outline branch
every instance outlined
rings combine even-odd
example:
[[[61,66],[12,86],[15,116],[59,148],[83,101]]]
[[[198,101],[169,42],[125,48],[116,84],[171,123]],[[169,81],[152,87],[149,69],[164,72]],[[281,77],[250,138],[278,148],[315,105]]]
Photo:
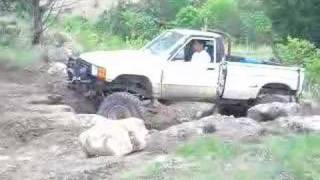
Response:
[[[54,23],[62,11],[63,8],[60,8],[53,19],[51,23],[47,23],[47,25],[43,28],[42,32],[46,31],[49,27],[50,26],[53,24],[53,21]],[[64,4],[65,0],[62,0],[62,4]]]
[[[54,3],[53,1],[50,7],[49,12],[48,12],[46,17],[45,18],[43,17],[44,20],[41,22],[44,24],[47,22],[52,14],[52,13],[54,10],[54,8],[53,8],[57,2],[59,0],[54,0]]]
[[[44,9],[50,9],[48,8],[53,6],[52,5],[56,3],[58,0],[47,0],[47,2],[40,7]]]

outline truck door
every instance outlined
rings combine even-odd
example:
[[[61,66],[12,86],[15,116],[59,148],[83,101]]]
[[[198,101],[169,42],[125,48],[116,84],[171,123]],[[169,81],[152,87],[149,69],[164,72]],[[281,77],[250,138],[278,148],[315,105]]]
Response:
[[[167,99],[200,100],[213,100],[216,96],[216,92],[218,77],[219,65],[216,61],[216,42],[214,38],[195,37],[188,40],[177,52],[168,62],[163,71],[161,94],[161,97]],[[195,40],[199,40],[205,42],[204,47],[211,59],[207,62],[193,62],[192,59],[193,53],[192,44]]]

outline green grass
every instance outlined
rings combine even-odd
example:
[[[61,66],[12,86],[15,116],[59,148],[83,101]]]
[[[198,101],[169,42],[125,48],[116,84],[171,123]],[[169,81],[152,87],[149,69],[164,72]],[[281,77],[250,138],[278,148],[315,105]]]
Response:
[[[145,167],[129,172],[123,174],[122,179],[177,179],[186,180],[190,179],[209,180],[219,179],[238,180],[255,180],[284,179],[288,178],[300,180],[320,180],[320,135],[295,135],[288,137],[270,137],[263,139],[261,143],[254,144],[246,143],[236,143],[224,142],[210,138],[201,138],[196,141],[186,144],[178,148],[177,152],[154,161]]]
[[[16,67],[23,68],[40,60],[41,58],[41,53],[39,53],[39,49],[35,48],[26,48],[6,47],[0,47],[0,63],[4,64],[8,66],[12,66]]]

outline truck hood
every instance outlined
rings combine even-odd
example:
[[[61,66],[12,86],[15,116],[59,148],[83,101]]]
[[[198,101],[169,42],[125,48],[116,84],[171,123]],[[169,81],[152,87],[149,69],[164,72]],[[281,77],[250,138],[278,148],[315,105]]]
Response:
[[[160,82],[162,69],[167,61],[157,56],[155,56],[150,53],[144,51],[138,50],[121,50],[119,51],[102,51],[85,53],[80,56],[81,59],[93,65],[105,68],[107,72],[106,81],[110,82],[112,81],[121,75],[131,75],[129,74],[135,75],[139,75],[147,77],[153,82],[158,83]]]
[[[154,64],[162,60],[160,58],[149,53],[139,50],[119,50],[117,51],[100,51],[84,53],[80,55],[80,58],[88,62],[97,66],[103,67],[107,67],[119,65],[131,66],[133,65],[135,66],[139,64],[141,65]]]

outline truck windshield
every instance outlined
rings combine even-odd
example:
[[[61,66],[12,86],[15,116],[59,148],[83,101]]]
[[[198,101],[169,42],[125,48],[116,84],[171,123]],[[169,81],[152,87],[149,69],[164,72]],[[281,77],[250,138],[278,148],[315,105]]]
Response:
[[[160,56],[168,56],[173,49],[177,46],[177,44],[184,36],[181,34],[174,32],[166,32],[161,35],[145,47],[144,49],[149,52],[155,55]]]

